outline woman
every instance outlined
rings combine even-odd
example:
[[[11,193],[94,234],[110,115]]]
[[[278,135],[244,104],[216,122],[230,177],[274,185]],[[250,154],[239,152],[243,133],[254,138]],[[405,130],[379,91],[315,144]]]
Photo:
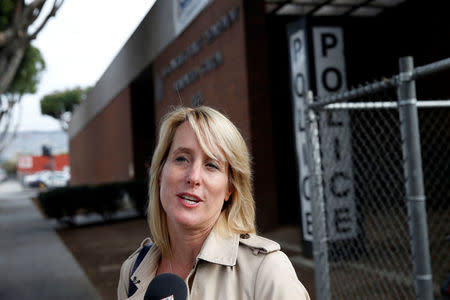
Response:
[[[148,222],[154,240],[150,249],[134,272],[132,268],[143,245],[152,241],[145,239],[140,248],[123,263],[118,288],[118,299],[128,298],[128,287],[131,278],[138,289],[129,299],[142,299],[149,283],[157,275],[164,273],[173,273],[184,279],[187,285],[190,299],[309,299],[308,293],[298,279],[292,265],[277,243],[255,235],[255,209],[251,191],[251,174],[248,150],[244,140],[235,126],[225,116],[211,108],[203,106],[195,108],[179,108],[167,114],[160,128],[159,140],[153,156],[150,172]]]

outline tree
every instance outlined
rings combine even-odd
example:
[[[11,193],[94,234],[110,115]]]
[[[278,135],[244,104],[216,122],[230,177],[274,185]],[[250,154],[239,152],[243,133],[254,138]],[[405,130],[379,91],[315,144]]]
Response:
[[[14,106],[19,103],[23,95],[27,93],[35,93],[40,77],[40,73],[46,67],[38,49],[30,45],[31,41],[35,39],[48,22],[50,18],[54,16],[65,0],[0,0],[0,126],[1,130],[0,135],[0,154],[9,143],[15,136],[17,125],[12,134],[9,133]],[[51,6],[49,13],[44,13],[44,6],[48,2]]]
[[[68,89],[64,91],[56,91],[43,97],[40,102],[41,108],[41,114],[48,115],[60,121],[61,126],[64,131],[68,130],[69,123],[71,119],[74,108],[83,101],[86,97],[91,88],[85,88],[77,87],[73,89]]]
[[[4,93],[9,88],[20,65],[27,49],[31,41],[36,38],[39,33],[47,23],[50,18],[54,16],[65,0],[35,0],[31,1],[19,0],[1,0],[0,3],[0,95]],[[43,12],[44,4],[48,1],[53,1],[53,5],[49,13],[38,20],[38,18]]]
[[[9,87],[6,92],[0,95],[0,126],[1,130],[0,135],[0,154],[4,149],[15,137],[19,123],[13,128],[11,134],[11,121],[14,109],[21,100],[23,95],[28,93],[33,95],[37,90],[37,86],[40,80],[41,74],[45,68],[45,63],[39,50],[31,45],[29,45],[26,50],[20,65]]]

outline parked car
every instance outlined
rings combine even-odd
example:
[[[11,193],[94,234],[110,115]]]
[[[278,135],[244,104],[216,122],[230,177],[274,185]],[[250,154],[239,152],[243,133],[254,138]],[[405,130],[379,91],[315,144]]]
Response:
[[[39,172],[25,176],[23,180],[25,186],[32,187],[47,188],[60,187],[68,185],[70,178],[70,173],[62,171],[43,171]]]
[[[41,172],[37,172],[39,173],[30,174],[24,176],[22,181],[24,186],[29,187],[37,187],[38,185],[39,174]]]

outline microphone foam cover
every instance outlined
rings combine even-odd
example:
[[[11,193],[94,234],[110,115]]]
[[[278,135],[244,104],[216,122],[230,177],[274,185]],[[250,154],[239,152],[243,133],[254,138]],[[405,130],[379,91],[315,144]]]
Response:
[[[155,277],[150,283],[144,296],[144,300],[162,300],[166,299],[181,300],[187,300],[187,287],[183,279],[178,276],[174,274],[168,273],[164,273]]]

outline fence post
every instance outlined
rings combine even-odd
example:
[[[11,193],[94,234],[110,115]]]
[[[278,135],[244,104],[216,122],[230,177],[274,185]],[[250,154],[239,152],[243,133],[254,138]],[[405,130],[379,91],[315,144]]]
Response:
[[[433,290],[430,260],[427,219],[426,214],[426,200],[424,192],[420,139],[415,83],[412,79],[413,69],[413,61],[412,57],[403,57],[399,59],[400,75],[400,85],[397,91],[398,95],[398,102],[402,140],[406,195],[411,242],[416,298],[422,300],[433,300]]]
[[[314,269],[316,294],[318,300],[330,300],[330,284],[329,273],[327,235],[323,186],[322,172],[321,167],[320,144],[319,139],[318,124],[315,112],[308,106],[312,103],[313,95],[310,90],[305,98],[306,106],[306,128],[308,148],[308,166],[310,170],[311,182],[311,203],[313,230],[313,247]]]

